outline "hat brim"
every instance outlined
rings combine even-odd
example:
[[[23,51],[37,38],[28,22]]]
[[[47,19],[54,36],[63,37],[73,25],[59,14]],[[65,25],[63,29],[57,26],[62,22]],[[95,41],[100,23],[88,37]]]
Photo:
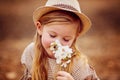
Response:
[[[51,6],[41,6],[43,7],[39,7],[34,11],[33,15],[33,19],[34,23],[39,20],[40,17],[45,14],[51,11],[58,10],[62,10],[69,11],[74,13],[81,19],[83,26],[83,28],[80,34],[81,35],[82,35],[88,31],[91,26],[91,22],[89,18],[84,14],[77,11],[69,10],[71,9],[62,8]]]

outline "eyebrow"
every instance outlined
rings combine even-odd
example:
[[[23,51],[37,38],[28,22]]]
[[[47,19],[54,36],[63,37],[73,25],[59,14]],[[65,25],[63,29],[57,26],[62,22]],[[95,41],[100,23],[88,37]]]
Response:
[[[56,34],[56,32],[50,31],[47,32],[50,33]]]
[[[71,36],[66,36],[64,38],[72,39],[71,38],[73,37]]]

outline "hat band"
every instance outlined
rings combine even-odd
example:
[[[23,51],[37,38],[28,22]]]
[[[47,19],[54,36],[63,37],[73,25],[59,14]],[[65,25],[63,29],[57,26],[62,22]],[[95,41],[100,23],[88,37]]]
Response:
[[[78,11],[78,10],[70,5],[60,4],[57,4],[53,5],[53,6],[61,8],[63,8],[71,10]]]

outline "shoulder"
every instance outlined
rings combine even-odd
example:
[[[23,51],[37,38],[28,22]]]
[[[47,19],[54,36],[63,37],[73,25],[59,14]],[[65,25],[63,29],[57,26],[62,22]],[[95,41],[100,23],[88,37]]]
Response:
[[[34,43],[32,41],[24,50],[21,57],[21,63],[25,65],[25,67],[28,67],[26,68],[31,69],[32,61],[33,61],[34,51]]]
[[[79,69],[82,69],[80,70],[85,69],[86,66],[88,66],[88,61],[87,57],[83,54],[80,54],[80,56],[76,56],[73,60],[73,64],[74,62],[73,67],[73,71],[75,71]]]
[[[90,67],[89,63],[88,65],[88,60],[86,56],[83,54],[79,55],[81,56],[75,58],[73,61],[74,65],[73,66],[73,75],[75,79],[76,80],[80,79],[85,80],[83,79],[87,80],[85,78],[91,75],[95,78],[97,78],[96,74],[94,69]]]
[[[81,55],[75,57],[73,60],[74,65],[80,64],[79,65],[80,67],[84,65],[85,66],[88,62],[87,56],[83,54],[79,54]]]

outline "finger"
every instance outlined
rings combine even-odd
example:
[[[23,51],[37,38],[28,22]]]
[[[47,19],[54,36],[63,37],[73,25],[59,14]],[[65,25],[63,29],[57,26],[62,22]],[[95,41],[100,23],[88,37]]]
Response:
[[[70,74],[64,71],[58,71],[57,74],[57,76],[66,76]]]
[[[57,80],[62,80],[60,79],[65,80],[74,80],[72,76],[72,74],[71,76],[68,72],[62,71],[58,71],[57,74],[57,76],[55,76],[59,79]]]
[[[58,76],[55,78],[58,80],[67,80],[67,78],[66,77]]]

